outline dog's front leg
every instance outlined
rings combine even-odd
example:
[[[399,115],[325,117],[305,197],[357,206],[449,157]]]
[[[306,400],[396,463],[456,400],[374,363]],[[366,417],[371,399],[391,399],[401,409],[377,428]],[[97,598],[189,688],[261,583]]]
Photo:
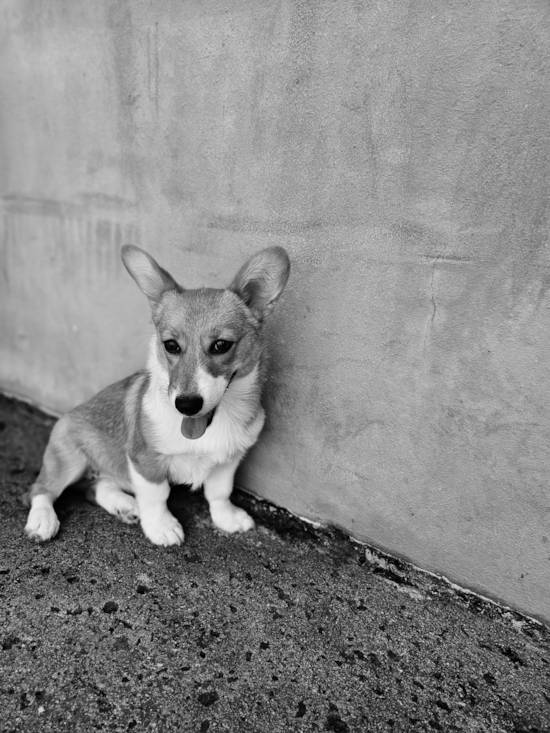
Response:
[[[233,488],[234,475],[241,458],[241,457],[229,463],[215,466],[210,473],[204,483],[204,492],[208,502],[213,523],[219,529],[225,532],[231,533],[248,531],[254,527],[254,522],[248,513],[232,504],[229,499]]]
[[[180,545],[184,539],[184,533],[180,523],[169,511],[166,503],[170,493],[170,487],[167,479],[160,483],[154,483],[144,478],[129,460],[130,474],[132,489],[137,501],[141,526],[145,535],[153,544],[165,546]]]

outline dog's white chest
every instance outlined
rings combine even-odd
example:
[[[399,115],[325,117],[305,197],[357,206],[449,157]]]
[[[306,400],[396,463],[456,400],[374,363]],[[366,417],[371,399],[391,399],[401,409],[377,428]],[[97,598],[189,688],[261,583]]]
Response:
[[[184,455],[172,455],[168,457],[168,471],[170,484],[185,484],[190,485],[194,488],[198,488],[203,485],[205,480],[212,469],[214,462],[210,457],[206,456]]]

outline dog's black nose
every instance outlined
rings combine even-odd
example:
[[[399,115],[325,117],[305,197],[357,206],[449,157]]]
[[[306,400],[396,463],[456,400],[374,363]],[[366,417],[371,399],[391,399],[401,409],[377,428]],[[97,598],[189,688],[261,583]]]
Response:
[[[203,398],[199,395],[180,395],[175,400],[175,405],[177,410],[184,415],[189,416],[196,415],[201,409],[203,405]]]

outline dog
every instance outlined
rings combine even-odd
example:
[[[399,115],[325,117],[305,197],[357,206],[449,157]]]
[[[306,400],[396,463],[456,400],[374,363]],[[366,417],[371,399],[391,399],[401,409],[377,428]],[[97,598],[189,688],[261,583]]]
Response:
[[[194,489],[203,486],[214,526],[226,533],[243,532],[254,528],[253,518],[230,502],[235,471],[247,450],[256,442],[266,418],[260,400],[266,370],[263,325],[287,284],[291,264],[283,247],[271,247],[259,252],[243,265],[227,289],[185,289],[144,250],[127,244],[120,250],[124,265],[150,303],[155,330],[150,346],[146,368],[108,387],[60,418],[53,428],[38,477],[25,498],[30,509],[25,529],[28,536],[44,542],[57,534],[60,524],[53,505],[65,488],[92,472],[94,478],[86,497],[130,525],[139,522],[145,535],[154,545],[167,546],[179,545],[185,540],[182,526],[166,507],[171,485],[188,484]]]

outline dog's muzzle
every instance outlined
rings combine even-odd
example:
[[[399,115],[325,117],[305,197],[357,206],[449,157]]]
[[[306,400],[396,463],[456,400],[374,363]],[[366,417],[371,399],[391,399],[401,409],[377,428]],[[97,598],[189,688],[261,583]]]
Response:
[[[212,422],[216,410],[216,406],[208,413],[202,416],[194,416],[203,408],[203,398],[199,395],[189,395],[191,396],[180,395],[175,400],[175,405],[177,410],[184,415],[181,425],[181,432],[184,437],[191,440],[197,439],[201,437]],[[227,384],[226,391],[237,373],[236,370],[232,375]]]

